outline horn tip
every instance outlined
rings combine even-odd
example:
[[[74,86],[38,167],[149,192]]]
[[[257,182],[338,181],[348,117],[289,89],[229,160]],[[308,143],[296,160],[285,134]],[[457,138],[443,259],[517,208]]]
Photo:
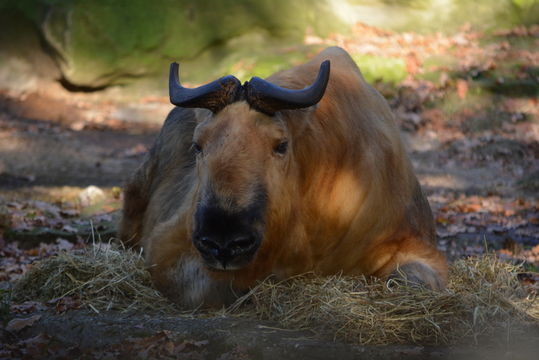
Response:
[[[176,62],[174,62],[170,64],[169,81],[169,87],[172,83],[179,82],[179,64]]]
[[[320,68],[321,66],[321,69],[325,71],[329,71],[330,69],[330,60],[326,60],[322,62]]]
[[[170,65],[170,73],[173,74],[178,74],[179,72],[179,64],[176,62],[172,62]]]

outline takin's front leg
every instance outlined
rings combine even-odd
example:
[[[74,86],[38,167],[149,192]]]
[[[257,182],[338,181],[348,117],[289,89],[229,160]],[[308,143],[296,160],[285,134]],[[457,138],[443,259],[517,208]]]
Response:
[[[184,255],[173,266],[161,272],[158,276],[161,280],[155,283],[163,294],[184,309],[211,308],[217,308],[232,304],[239,294],[234,291],[231,284],[227,282],[213,279],[199,257],[191,255]]]
[[[144,251],[146,260],[146,264],[150,271],[154,284],[160,292],[183,309],[216,308],[229,305],[242,293],[234,289],[230,281],[215,279],[192,244],[186,230],[189,225],[180,221],[180,216],[176,216],[167,221],[160,224],[154,228],[152,236],[145,241],[146,245]]]
[[[122,217],[119,225],[118,234],[121,241],[128,247],[134,247],[141,246],[141,238],[143,230],[143,226],[144,216],[149,202],[150,194],[151,181],[155,167],[155,162],[147,155],[143,163],[130,178],[125,185]]]

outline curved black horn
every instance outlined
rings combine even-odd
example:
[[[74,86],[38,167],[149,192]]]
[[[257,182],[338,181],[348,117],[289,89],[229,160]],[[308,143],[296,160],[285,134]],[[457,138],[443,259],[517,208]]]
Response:
[[[182,107],[193,108],[205,108],[210,110],[214,113],[219,111],[229,104],[235,101],[241,89],[241,83],[235,76],[226,76],[205,85],[191,89],[182,87],[179,81],[179,65],[175,62],[170,65],[169,86],[169,90],[170,102],[175,105]]]
[[[254,77],[248,82],[246,91],[247,91],[246,97],[248,102],[253,108],[266,114],[271,115],[280,110],[305,108],[317,104],[321,99],[324,94],[329,79],[330,69],[330,60],[325,60],[321,65],[316,79],[312,85],[303,89],[297,90],[289,89],[280,87],[258,77]]]

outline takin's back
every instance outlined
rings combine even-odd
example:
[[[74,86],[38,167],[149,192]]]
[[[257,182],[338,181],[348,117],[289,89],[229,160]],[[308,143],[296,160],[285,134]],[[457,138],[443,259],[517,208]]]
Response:
[[[392,274],[397,266],[407,266],[415,274],[418,268],[428,273],[427,283],[436,288],[442,287],[446,277],[446,261],[436,248],[434,226],[430,208],[414,174],[391,111],[384,98],[365,81],[355,63],[345,51],[339,48],[328,48],[308,63],[272,76],[267,80],[286,87],[302,88],[307,85],[323,60],[330,59],[332,66],[331,77],[323,99],[319,103],[312,120],[305,124],[297,124],[297,161],[301,166],[301,208],[308,210],[301,213],[309,238],[309,246],[312,257],[309,261],[318,272],[330,274],[342,271],[348,274],[366,274],[384,277]],[[294,124],[294,114],[286,114],[288,124]]]

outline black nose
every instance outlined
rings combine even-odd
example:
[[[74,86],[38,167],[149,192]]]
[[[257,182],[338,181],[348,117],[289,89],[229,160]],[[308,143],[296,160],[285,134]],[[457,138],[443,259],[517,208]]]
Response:
[[[206,235],[202,236],[194,236],[194,245],[204,258],[208,260],[216,260],[226,269],[227,265],[242,259],[243,258],[250,258],[254,253],[258,247],[259,240],[255,234],[235,234],[237,235],[225,239],[215,236],[210,236]]]

